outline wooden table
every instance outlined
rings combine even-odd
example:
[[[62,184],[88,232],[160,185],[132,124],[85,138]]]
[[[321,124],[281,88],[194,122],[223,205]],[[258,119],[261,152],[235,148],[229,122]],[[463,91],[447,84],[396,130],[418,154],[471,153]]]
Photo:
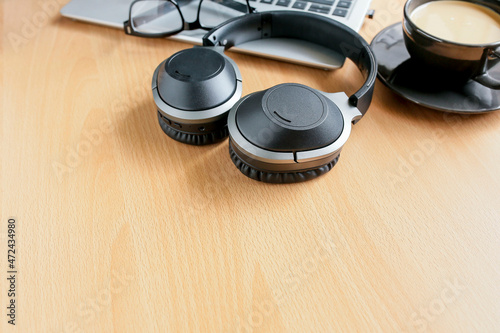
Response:
[[[12,0],[0,3],[2,44],[1,61],[2,90],[1,163],[1,332],[182,332],[402,332],[489,332],[500,331],[500,112],[466,117],[440,113],[403,100],[377,81],[373,103],[367,115],[356,125],[335,169],[317,180],[294,185],[269,185],[248,179],[235,168],[228,155],[227,142],[207,147],[193,147],[170,140],[158,126],[150,85],[153,69],[167,56],[189,46],[179,42],[129,37],[119,30],[75,22],[61,17],[57,12],[65,0],[30,1]],[[228,52],[243,73],[245,94],[285,82],[298,82],[326,91],[353,91],[362,80],[352,63],[331,72]],[[384,27],[402,19],[402,0],[373,0],[376,18],[367,21],[360,32],[369,41]],[[15,297],[9,297],[8,218],[15,218]],[[15,299],[16,327],[7,324],[10,300]]]

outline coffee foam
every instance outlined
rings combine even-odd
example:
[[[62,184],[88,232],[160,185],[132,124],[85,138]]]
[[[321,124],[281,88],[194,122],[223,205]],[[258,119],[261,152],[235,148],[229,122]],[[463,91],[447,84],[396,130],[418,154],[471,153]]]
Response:
[[[434,36],[445,40],[463,44],[470,44],[474,45],[483,44],[488,44],[500,41],[500,14],[484,6],[469,2],[453,0],[445,0],[441,1],[432,1],[417,7],[410,15],[412,21],[421,29]]]

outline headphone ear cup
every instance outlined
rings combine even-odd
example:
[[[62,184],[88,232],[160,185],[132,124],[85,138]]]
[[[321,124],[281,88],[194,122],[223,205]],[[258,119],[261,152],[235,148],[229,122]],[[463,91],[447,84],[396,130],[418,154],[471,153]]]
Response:
[[[158,111],[158,119],[160,126],[164,133],[168,135],[171,138],[182,143],[193,145],[206,145],[216,143],[224,140],[228,135],[228,129],[227,125],[216,129],[210,132],[202,134],[196,134],[183,132],[173,127],[166,122],[161,116]]]
[[[229,152],[231,159],[236,167],[246,176],[252,179],[268,183],[286,184],[303,182],[314,179],[330,171],[336,164],[340,156],[340,153],[333,161],[313,169],[303,171],[287,172],[273,172],[262,170],[252,166],[247,163],[237,155],[232,146],[231,139],[229,141]]]
[[[175,140],[192,145],[204,145],[219,142],[228,136],[227,121],[227,115],[232,107],[241,97],[242,89],[241,75],[235,63],[223,54],[224,48],[195,47],[178,52],[167,59],[158,66],[154,72],[152,85],[154,98],[158,112],[158,118],[161,128],[167,135]]]

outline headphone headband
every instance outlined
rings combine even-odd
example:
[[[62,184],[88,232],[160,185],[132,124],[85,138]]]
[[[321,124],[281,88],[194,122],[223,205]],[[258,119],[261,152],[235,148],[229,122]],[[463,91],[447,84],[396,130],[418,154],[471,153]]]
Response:
[[[253,40],[272,38],[293,38],[308,41],[323,46],[341,54],[350,59],[355,63],[366,79],[362,87],[355,93],[349,97],[349,103],[357,108],[364,116],[371,102],[376,78],[377,68],[375,57],[368,44],[362,37],[353,30],[346,26],[333,20],[315,14],[287,11],[272,11],[266,12],[249,14],[229,20],[210,31],[203,38],[203,46],[210,46],[222,45],[226,49]]]

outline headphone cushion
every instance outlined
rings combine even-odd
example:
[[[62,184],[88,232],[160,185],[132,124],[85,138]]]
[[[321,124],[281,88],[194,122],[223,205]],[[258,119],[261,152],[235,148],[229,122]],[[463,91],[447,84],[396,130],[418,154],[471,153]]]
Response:
[[[286,184],[303,182],[314,179],[326,173],[332,169],[338,161],[340,154],[332,161],[317,168],[303,171],[291,172],[274,172],[264,171],[251,166],[243,160],[237,155],[232,147],[231,140],[229,142],[229,151],[231,159],[237,168],[246,176],[252,179],[268,183]]]
[[[229,134],[227,125],[210,132],[199,134],[182,132],[174,128],[164,121],[158,113],[158,118],[160,126],[165,134],[166,134],[173,139],[180,142],[192,145],[206,145],[216,143],[224,140]]]

